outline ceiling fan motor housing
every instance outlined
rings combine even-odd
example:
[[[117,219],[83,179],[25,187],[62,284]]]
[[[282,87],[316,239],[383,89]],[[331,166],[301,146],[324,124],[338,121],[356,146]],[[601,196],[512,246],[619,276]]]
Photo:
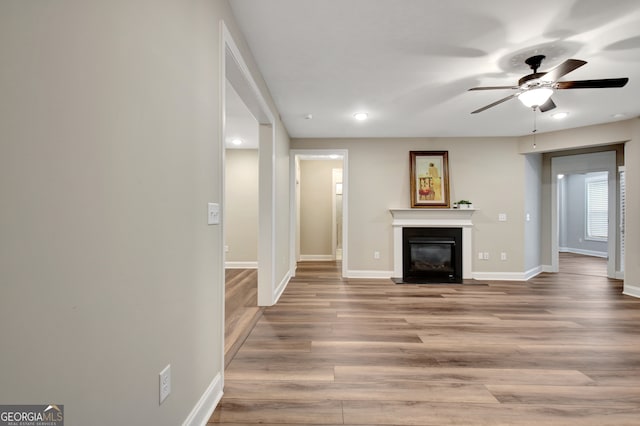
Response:
[[[521,88],[527,88],[523,86],[527,83],[527,82],[538,79],[544,76],[546,73],[542,72],[540,73],[533,73],[525,76],[519,79],[518,84]],[[530,85],[533,86],[533,85],[534,84]]]

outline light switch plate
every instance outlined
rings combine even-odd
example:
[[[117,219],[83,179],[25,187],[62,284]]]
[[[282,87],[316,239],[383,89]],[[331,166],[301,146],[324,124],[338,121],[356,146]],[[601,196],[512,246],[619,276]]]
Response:
[[[170,369],[171,367],[169,363],[160,373],[159,376],[159,403],[162,404],[164,400],[168,397],[171,391],[171,371]]]
[[[220,223],[220,208],[218,203],[208,203],[208,224],[211,225],[216,225]]]

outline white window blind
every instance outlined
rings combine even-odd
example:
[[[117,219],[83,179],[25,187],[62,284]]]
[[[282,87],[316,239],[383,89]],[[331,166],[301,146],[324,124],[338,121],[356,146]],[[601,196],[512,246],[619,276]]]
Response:
[[[598,176],[587,177],[585,181],[586,191],[586,238],[595,240],[606,241],[608,236],[608,180],[606,175],[596,175]]]

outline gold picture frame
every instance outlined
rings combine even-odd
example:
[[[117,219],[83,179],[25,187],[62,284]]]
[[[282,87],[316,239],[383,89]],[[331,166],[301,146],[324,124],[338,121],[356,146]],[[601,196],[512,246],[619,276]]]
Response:
[[[448,151],[410,151],[411,203],[411,208],[450,208],[449,183]]]

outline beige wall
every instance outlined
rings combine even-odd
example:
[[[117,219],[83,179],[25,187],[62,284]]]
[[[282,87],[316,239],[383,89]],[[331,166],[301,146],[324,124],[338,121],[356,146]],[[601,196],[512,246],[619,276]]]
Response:
[[[292,149],[347,149],[349,153],[348,173],[349,179],[348,267],[350,271],[393,272],[393,245],[390,208],[410,208],[409,175],[409,151],[447,150],[449,154],[451,200],[470,199],[478,210],[474,215],[474,254],[480,251],[488,251],[491,257],[488,261],[480,261],[474,256],[473,271],[507,273],[522,272],[524,267],[524,201],[522,188],[525,184],[525,156],[518,154],[517,138],[441,138],[399,139],[292,139]],[[498,222],[498,213],[507,213],[508,222]],[[508,261],[501,261],[499,255],[502,250],[508,252]],[[374,259],[373,251],[380,251],[380,259]]]
[[[269,105],[274,106],[225,1],[108,1],[0,1],[0,112],[0,190],[3,207],[0,211],[0,337],[2,341],[0,402],[22,404],[52,402],[64,404],[68,425],[146,424],[175,425],[184,421],[222,369],[223,337],[222,227],[206,225],[206,202],[222,202],[221,93],[220,19],[225,20]],[[158,402],[158,373],[169,363],[172,368],[172,393],[161,406]],[[280,182],[289,169],[278,170],[277,212],[288,215],[288,184]],[[288,161],[288,137],[280,122],[275,123],[278,163]],[[280,227],[276,246],[288,260],[288,228]],[[278,270],[276,280],[286,275],[286,270]]]
[[[225,155],[225,246],[229,248],[225,255],[226,263],[240,262],[244,263],[253,262],[257,264],[258,254],[258,151],[247,149],[227,149]]]
[[[301,160],[300,165],[300,254],[303,259],[325,257],[333,255],[332,239],[333,227],[333,204],[334,192],[332,182],[332,169],[342,169],[342,161],[316,160]]]
[[[640,179],[638,171],[640,167],[640,119],[537,135],[534,148],[534,137],[502,138],[348,139],[292,139],[292,149],[348,149],[350,182],[349,271],[392,271],[392,239],[388,208],[409,208],[409,177],[408,154],[410,150],[449,150],[452,201],[462,198],[471,199],[479,210],[474,215],[473,271],[508,277],[510,273],[522,274],[550,264],[551,230],[551,156],[615,150],[617,165],[625,165],[627,172],[627,213],[625,267],[625,291],[640,296],[640,270],[636,260],[640,251],[640,228],[634,218],[640,217]],[[489,262],[476,259],[479,251],[488,251],[491,256]],[[497,213],[507,213],[508,222],[497,222]],[[500,251],[507,251],[508,261],[499,261]],[[373,251],[381,251],[381,260],[373,259]],[[530,213],[530,222],[525,221],[526,213]]]

